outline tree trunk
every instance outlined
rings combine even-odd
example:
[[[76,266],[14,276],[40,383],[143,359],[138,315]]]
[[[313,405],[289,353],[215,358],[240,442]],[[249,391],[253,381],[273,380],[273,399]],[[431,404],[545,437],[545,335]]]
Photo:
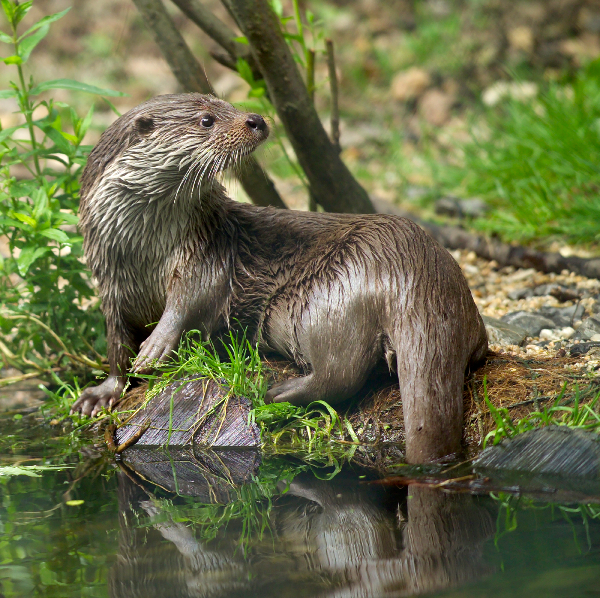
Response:
[[[336,148],[329,139],[314,108],[289,48],[283,36],[278,18],[271,9],[267,0],[223,0],[249,42],[252,54],[263,76],[272,102],[285,128],[300,164],[309,180],[311,194],[324,209],[331,212],[374,213],[374,208],[366,192],[353,177],[339,156]]]

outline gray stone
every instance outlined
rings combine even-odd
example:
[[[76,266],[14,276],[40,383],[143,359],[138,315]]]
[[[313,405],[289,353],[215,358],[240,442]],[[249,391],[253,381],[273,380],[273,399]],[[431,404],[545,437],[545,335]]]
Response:
[[[600,348],[600,342],[583,342],[572,345],[569,352],[571,357],[578,357],[582,355],[587,354],[591,349]]]
[[[581,303],[567,307],[561,308],[550,306],[542,306],[536,313],[550,319],[554,322],[556,327],[561,327],[572,326],[573,323],[581,319],[585,313],[585,308]]]
[[[442,215],[459,218],[476,218],[483,217],[490,207],[482,200],[478,198],[461,199],[453,196],[444,196],[436,201],[434,207],[436,213]]]
[[[577,301],[581,299],[581,293],[574,289],[572,289],[562,285],[554,283],[539,285],[533,289],[534,296],[544,296],[548,295],[557,298],[560,302],[571,301]]]
[[[464,215],[468,217],[475,218],[479,218],[484,216],[489,210],[489,206],[486,202],[479,198],[468,198],[460,201],[460,207]]]
[[[525,432],[510,439],[506,439],[497,445],[486,449],[477,459],[474,464],[477,470],[504,470],[533,473],[548,474],[556,476],[598,478],[600,474],[600,441],[597,433],[560,426],[550,426]]]
[[[527,336],[533,337],[538,336],[542,329],[552,329],[556,327],[556,325],[553,320],[541,315],[523,311],[518,311],[507,314],[501,318],[502,321],[512,325],[518,326],[525,330]]]
[[[521,289],[516,289],[508,293],[508,297],[512,300],[519,300],[534,297],[533,288],[523,288]]]
[[[436,214],[448,216],[453,217],[460,217],[460,202],[459,198],[451,196],[446,196],[437,200],[434,205],[434,209]]]
[[[600,333],[600,320],[596,317],[590,317],[585,319],[581,325],[577,330],[573,338],[575,340],[589,340],[595,335]]]
[[[527,335],[526,330],[519,326],[510,324],[498,319],[486,316],[482,316],[488,336],[490,344],[503,345],[521,345],[524,341]]]

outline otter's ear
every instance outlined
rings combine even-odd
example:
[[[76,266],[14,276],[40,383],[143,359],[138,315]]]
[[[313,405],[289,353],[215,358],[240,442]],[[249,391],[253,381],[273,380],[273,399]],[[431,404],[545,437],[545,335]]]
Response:
[[[134,124],[134,129],[137,134],[141,136],[146,136],[150,134],[154,130],[155,126],[153,118],[149,116],[145,115],[140,115],[135,119]]]

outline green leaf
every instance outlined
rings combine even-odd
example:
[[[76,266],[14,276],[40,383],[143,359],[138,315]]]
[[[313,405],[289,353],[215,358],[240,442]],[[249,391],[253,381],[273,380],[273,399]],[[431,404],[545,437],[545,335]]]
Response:
[[[303,41],[303,37],[299,34],[285,33],[284,31],[284,38],[288,40],[292,40],[298,42],[302,44],[304,40]]]
[[[233,41],[247,45],[249,43],[246,37],[244,36],[241,36],[233,38]]]
[[[34,206],[33,216],[39,221],[42,216],[47,209],[49,203],[47,194],[44,188],[38,188],[32,195]]]
[[[51,228],[41,231],[40,234],[48,238],[56,241],[62,244],[71,244],[68,236],[63,230]]]
[[[16,130],[21,129],[26,127],[27,125],[26,123],[22,123],[24,124],[17,125],[0,131],[0,142],[1,142],[10,137]]]
[[[270,1],[271,7],[278,17],[281,18],[283,13],[283,7],[281,1],[282,0],[272,0]]]
[[[19,39],[20,42],[24,38],[38,29],[42,27],[58,20],[64,16],[69,12],[71,8],[68,8],[63,11],[44,17],[24,33]]]
[[[0,99],[5,99],[17,96],[17,91],[13,89],[8,89],[6,90],[0,90]]]
[[[116,91],[104,89],[69,79],[58,79],[56,80],[46,81],[39,84],[30,91],[30,95],[35,95],[53,89],[63,89],[79,91],[105,96],[123,97],[128,94]]]
[[[236,65],[239,75],[247,82],[253,87],[254,82],[254,78],[250,67],[247,61],[242,58],[238,58]]]
[[[16,8],[14,4],[8,0],[1,0],[2,7],[5,14],[9,23],[12,23],[15,9]]]
[[[20,276],[25,277],[29,269],[35,260],[51,250],[50,247],[33,247],[29,246],[24,248],[17,259],[17,266]]]
[[[59,220],[60,221],[70,225],[77,225],[78,223],[78,218],[75,214],[67,212],[60,212],[57,216]],[[75,241],[71,238],[71,242]]]
[[[77,144],[79,140],[75,135],[68,133],[64,131],[61,131],[61,135],[67,140],[71,142],[73,144]]]
[[[44,37],[48,34],[49,30],[49,25],[43,25],[34,33],[27,37],[25,37],[19,46],[20,55],[23,62],[27,61],[32,51]]]
[[[83,139],[89,128],[91,124],[94,112],[94,104],[92,104],[88,112],[84,118],[79,121],[76,133],[78,137],[79,143]]]
[[[265,94],[265,88],[263,87],[256,87],[252,89],[251,89],[247,96],[251,97],[260,98],[264,96]]]
[[[0,42],[9,43],[11,44],[15,42],[14,41],[13,38],[6,34],[2,32],[0,32]]]
[[[35,227],[37,225],[37,221],[33,218],[32,217],[25,214],[19,213],[13,213],[14,218],[15,218],[24,223],[28,224],[32,227]]]
[[[13,55],[6,58],[2,59],[4,63],[8,65],[10,64],[14,64],[21,65],[23,61],[21,57],[17,55]]]
[[[30,0],[30,1],[19,3],[21,4],[16,5],[14,10],[13,21],[15,25],[18,25],[20,22],[26,15],[32,7],[33,2]]]
[[[68,155],[72,152],[72,147],[70,143],[66,140],[62,133],[58,131],[52,127],[48,126],[42,126],[38,125],[46,134],[56,145],[60,152]]]
[[[42,475],[34,470],[28,469],[22,466],[2,466],[0,469],[0,477],[9,477],[15,475],[25,475],[31,477],[39,477]]]

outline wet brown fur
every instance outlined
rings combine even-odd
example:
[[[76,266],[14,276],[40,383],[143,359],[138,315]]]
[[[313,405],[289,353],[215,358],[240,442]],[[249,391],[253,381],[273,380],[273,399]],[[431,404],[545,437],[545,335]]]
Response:
[[[256,147],[269,133],[246,129],[248,116],[216,98],[192,94],[157,97],[127,113],[106,131],[91,155],[82,180],[81,227],[88,261],[97,279],[107,323],[111,375],[103,384],[84,393],[73,409],[89,412],[112,403],[119,394],[132,351],[140,351],[133,368],[142,372],[175,348],[184,330],[197,329],[212,338],[239,321],[264,347],[295,360],[307,374],[272,387],[268,396],[273,400],[303,404],[322,399],[334,404],[354,394],[381,358],[398,372],[406,426],[407,459],[412,462],[430,461],[459,450],[462,424],[462,392],[465,368],[484,357],[487,347],[486,332],[462,273],[452,256],[419,227],[407,219],[384,215],[319,214],[258,207],[229,200],[214,175]],[[209,137],[198,123],[206,113],[217,119]],[[199,155],[197,166],[190,166],[190,154]],[[202,181],[192,169],[206,168]],[[217,166],[206,166],[220,156],[225,156]],[[148,324],[159,321],[149,338]]]

